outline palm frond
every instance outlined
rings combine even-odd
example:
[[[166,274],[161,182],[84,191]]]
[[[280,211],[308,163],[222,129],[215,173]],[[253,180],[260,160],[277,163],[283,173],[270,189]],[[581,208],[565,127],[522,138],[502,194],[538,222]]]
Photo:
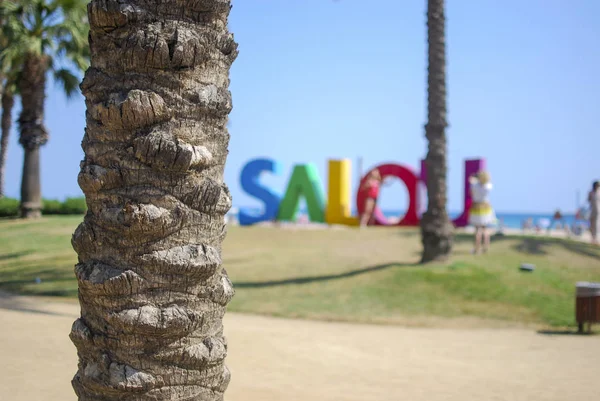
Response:
[[[87,41],[89,30],[87,22],[87,0],[0,0],[0,18],[2,22],[0,29],[0,73],[8,71],[21,66],[26,55],[33,55],[42,56],[52,61],[48,68],[63,87],[67,95],[71,96],[77,88],[78,78],[67,68],[57,68],[66,65],[74,67],[72,71],[85,70],[89,65],[89,47]]]
[[[78,93],[80,79],[76,76],[69,70],[65,68],[62,68],[54,71],[54,79],[56,83],[62,86],[67,97],[67,98],[71,98],[74,94]]]
[[[5,0],[0,3],[0,17],[3,17],[10,14],[13,14],[18,12],[20,8],[26,7],[27,3],[31,3],[31,1],[27,0],[21,1],[17,1]]]
[[[14,95],[18,94],[18,80],[20,77],[19,71],[15,70],[12,70],[7,73],[5,79],[3,83],[3,87],[2,92],[9,92],[13,94]]]

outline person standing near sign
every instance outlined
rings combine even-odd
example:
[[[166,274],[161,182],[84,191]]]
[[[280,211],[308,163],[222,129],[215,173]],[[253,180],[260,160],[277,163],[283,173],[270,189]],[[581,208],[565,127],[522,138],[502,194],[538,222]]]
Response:
[[[596,245],[598,244],[597,235],[598,226],[600,225],[600,213],[599,215],[600,207],[600,184],[598,181],[594,181],[592,185],[592,189],[588,195],[588,201],[590,205],[590,228],[592,239],[592,243]]]
[[[364,212],[360,218],[360,226],[364,227],[372,223],[373,218],[373,214],[376,204],[382,179],[381,175],[378,169],[373,169],[369,174],[360,189],[367,192],[367,196],[365,202]]]
[[[489,194],[492,188],[489,174],[485,171],[480,171],[479,173],[469,178],[470,189],[472,200],[472,204],[469,210],[469,224],[475,227],[475,237],[473,254],[479,253],[483,241],[483,251],[486,253],[490,245],[490,235],[487,228],[495,222],[495,214],[489,202]]]

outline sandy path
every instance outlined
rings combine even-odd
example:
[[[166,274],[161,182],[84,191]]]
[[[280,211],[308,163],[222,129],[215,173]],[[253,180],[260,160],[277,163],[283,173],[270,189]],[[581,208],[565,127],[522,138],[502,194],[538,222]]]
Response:
[[[532,330],[520,329],[473,329],[469,330],[391,327],[287,320],[232,314],[226,318],[226,330],[230,346],[228,363],[234,375],[226,396],[227,401],[349,401],[392,400],[497,401],[595,399],[600,392],[597,382],[600,369],[600,336],[541,335]],[[0,400],[23,401],[61,401],[76,400],[69,383],[76,369],[76,352],[68,337],[71,325],[78,313],[78,305],[34,300],[29,298],[0,296]]]

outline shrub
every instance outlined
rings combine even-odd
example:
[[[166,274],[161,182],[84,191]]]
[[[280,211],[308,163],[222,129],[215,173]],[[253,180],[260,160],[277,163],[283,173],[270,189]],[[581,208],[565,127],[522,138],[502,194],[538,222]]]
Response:
[[[68,198],[63,202],[51,199],[42,199],[42,215],[66,215],[85,214],[87,210],[87,206],[85,200],[86,199],[82,197],[77,198]],[[10,198],[0,198],[0,217],[17,217],[19,214],[19,205],[20,203],[18,199]]]
[[[12,198],[2,197],[4,198],[0,198],[0,217],[14,217],[18,216],[19,212],[19,200]]]
[[[58,200],[47,199],[43,199],[42,204],[42,214],[45,215],[53,215],[62,214],[62,203]]]
[[[61,208],[61,214],[85,214],[87,211],[87,205],[84,197],[80,197],[76,198],[68,198],[62,203]]]

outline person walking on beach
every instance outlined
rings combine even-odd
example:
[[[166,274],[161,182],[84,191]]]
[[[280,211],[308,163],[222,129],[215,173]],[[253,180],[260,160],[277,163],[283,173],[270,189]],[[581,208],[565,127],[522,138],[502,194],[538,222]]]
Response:
[[[381,175],[378,169],[375,169],[370,172],[360,190],[367,191],[367,196],[364,207],[364,211],[360,219],[360,226],[364,227],[372,223],[373,214],[376,204],[382,179]]]
[[[479,173],[469,178],[471,195],[473,202],[469,212],[469,224],[475,227],[475,236],[473,253],[477,254],[483,244],[483,251],[486,253],[490,245],[490,235],[488,231],[488,226],[492,225],[495,221],[495,214],[489,201],[489,193],[491,192],[492,186],[489,173],[485,171],[480,171]]]
[[[598,181],[594,181],[592,185],[592,189],[588,196],[588,201],[590,205],[590,228],[592,239],[592,244],[598,245],[597,234],[598,227],[600,224],[600,213],[599,215],[600,207],[600,184]]]

